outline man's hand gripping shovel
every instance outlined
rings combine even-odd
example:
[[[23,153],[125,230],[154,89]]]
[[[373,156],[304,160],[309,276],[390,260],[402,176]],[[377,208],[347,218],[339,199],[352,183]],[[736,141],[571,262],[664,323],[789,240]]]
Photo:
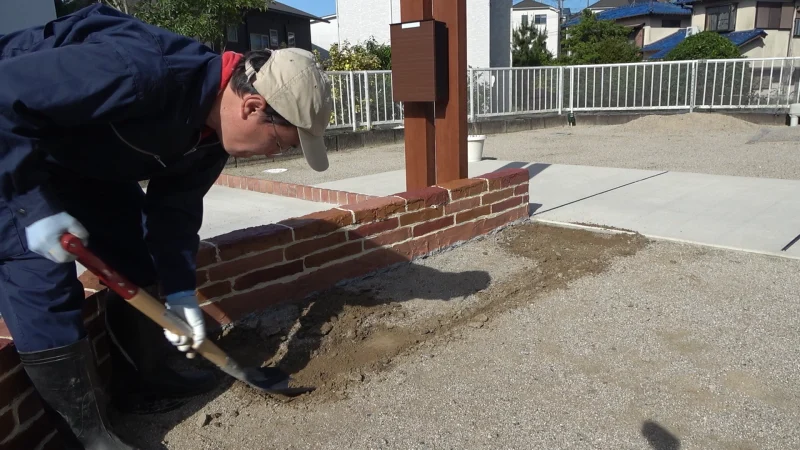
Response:
[[[84,246],[79,238],[67,232],[61,237],[62,248],[78,257],[78,261],[101,280],[105,284],[138,310],[162,327],[177,335],[190,338],[192,334],[190,326],[167,309],[163,304],[152,297],[144,290],[133,284],[108,266]],[[289,387],[290,376],[277,368],[262,367],[241,367],[211,340],[205,339],[196,351],[229,375],[264,393],[281,397],[292,397],[313,391],[314,387]]]

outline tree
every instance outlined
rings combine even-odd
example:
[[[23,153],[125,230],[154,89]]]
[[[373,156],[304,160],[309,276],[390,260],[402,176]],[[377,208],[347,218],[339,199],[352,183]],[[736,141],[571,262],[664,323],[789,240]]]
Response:
[[[729,39],[713,31],[704,31],[686,38],[676,46],[666,55],[665,59],[670,61],[685,60],[724,59],[729,59],[740,58],[742,55],[740,49]]]
[[[563,45],[565,56],[564,60],[570,64],[606,64],[635,62],[641,60],[640,48],[629,42],[630,29],[613,21],[599,20],[589,9],[583,9],[579,23],[567,29],[567,36],[564,40]]]
[[[245,13],[249,10],[265,11],[272,0],[141,0],[136,6],[134,14],[143,21],[180,34],[213,44],[217,48],[221,48],[225,40],[227,25],[239,25],[242,21]]]
[[[130,14],[145,22],[213,45],[221,49],[225,39],[227,25],[239,25],[248,10],[266,10],[271,0],[54,0],[58,16],[68,14],[93,3],[104,3],[127,14]]]
[[[546,45],[547,35],[547,31],[541,31],[532,24],[528,23],[515,30],[512,39],[512,67],[523,67],[540,66],[545,65],[553,59],[552,53],[548,50]]]

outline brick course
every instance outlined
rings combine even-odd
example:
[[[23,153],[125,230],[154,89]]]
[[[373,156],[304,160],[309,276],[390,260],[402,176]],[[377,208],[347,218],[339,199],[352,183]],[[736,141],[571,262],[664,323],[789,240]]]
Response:
[[[216,185],[245,190],[300,199],[336,205],[354,204],[377,197],[368,195],[315,187],[249,177],[221,174],[216,181]]]

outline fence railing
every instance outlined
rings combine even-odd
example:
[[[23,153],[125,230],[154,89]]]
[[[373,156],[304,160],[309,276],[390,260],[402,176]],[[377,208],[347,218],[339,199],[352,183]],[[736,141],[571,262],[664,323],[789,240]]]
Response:
[[[491,117],[518,116],[572,112],[692,110],[759,110],[784,111],[793,103],[800,103],[800,58],[757,58],[571,66],[468,69],[468,115],[471,122]],[[330,128],[369,129],[376,126],[403,124],[403,106],[392,98],[391,71],[360,71],[356,72],[329,72],[333,87],[334,107]]]
[[[471,122],[491,117],[518,116],[572,112],[692,110],[759,110],[785,111],[793,103],[800,103],[800,58],[756,58],[593,65],[468,69],[468,115]],[[387,71],[328,72],[333,86],[334,107],[330,127],[359,129],[385,125],[401,125],[403,121],[403,105],[392,99],[392,72]]]

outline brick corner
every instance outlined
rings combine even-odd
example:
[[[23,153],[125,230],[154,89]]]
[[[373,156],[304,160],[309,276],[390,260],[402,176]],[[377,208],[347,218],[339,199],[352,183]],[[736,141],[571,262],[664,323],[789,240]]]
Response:
[[[406,200],[402,198],[389,196],[391,197],[381,197],[370,199],[355,203],[340,206],[339,209],[352,212],[354,216],[354,223],[361,223],[382,220],[387,218],[395,214],[406,211]]]
[[[487,180],[489,184],[489,189],[497,189],[517,185],[525,182],[529,180],[529,173],[527,169],[515,168],[508,168],[488,173],[475,178],[480,179]]]
[[[431,186],[423,188],[394,194],[393,198],[398,198],[402,199],[406,202],[408,211],[410,211],[422,208],[443,205],[449,203],[449,190],[436,186]]]

